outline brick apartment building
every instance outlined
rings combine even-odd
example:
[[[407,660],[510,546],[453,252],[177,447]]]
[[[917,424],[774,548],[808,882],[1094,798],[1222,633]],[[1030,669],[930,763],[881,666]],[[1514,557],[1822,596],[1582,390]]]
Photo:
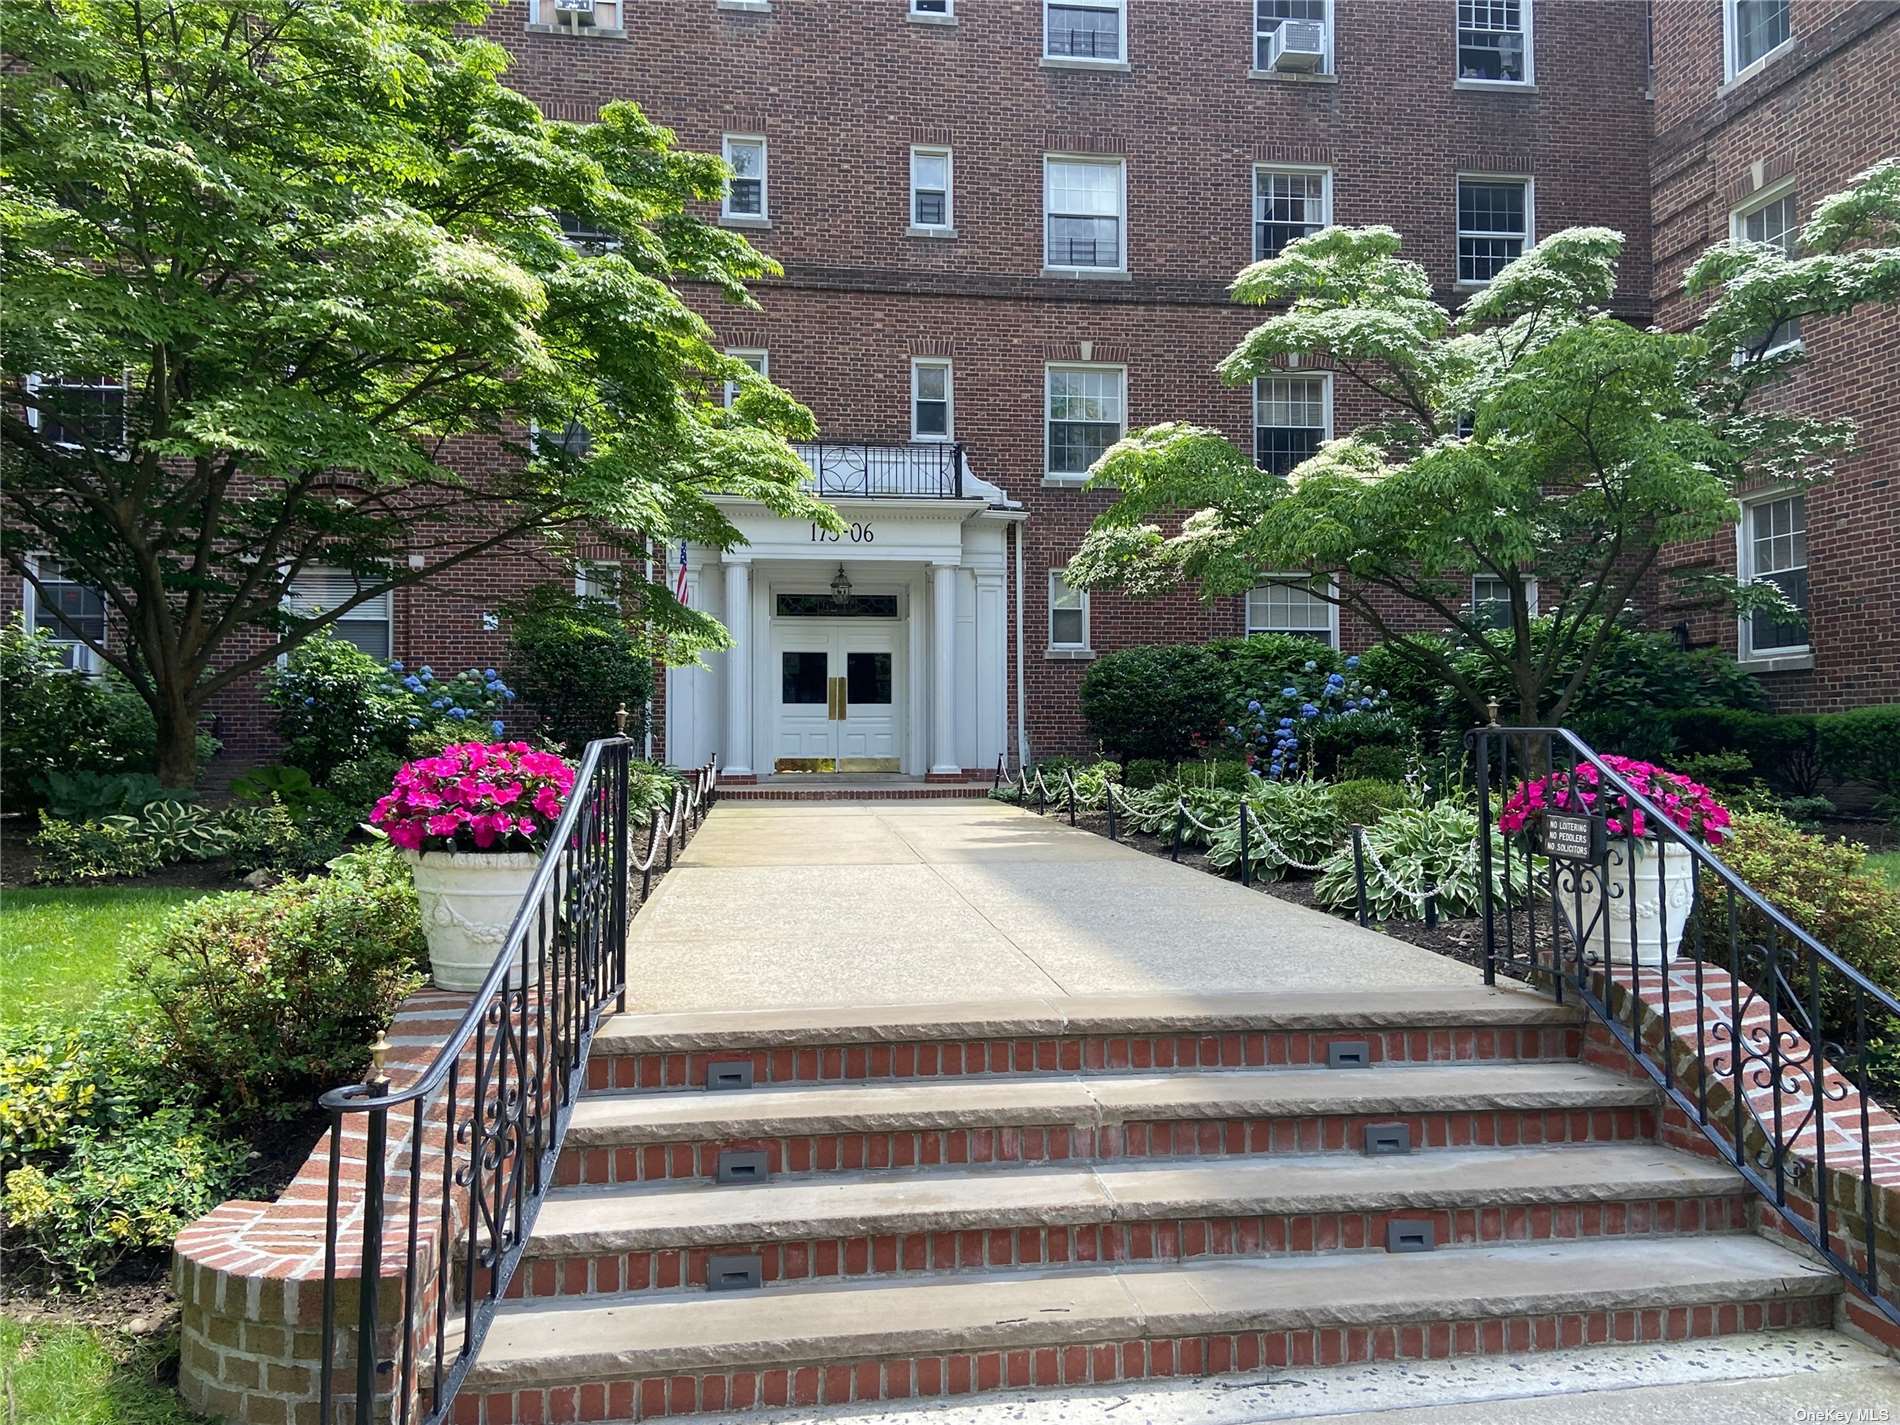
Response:
[[[690,598],[734,629],[736,651],[667,675],[653,711],[655,755],[692,763],[716,751],[737,776],[824,765],[938,775],[1087,746],[1076,691],[1091,658],[1133,644],[1286,629],[1361,648],[1369,633],[1322,601],[1282,588],[1206,605],[1190,594],[1146,602],[1065,590],[1058,574],[1105,499],[1078,488],[1090,460],[1125,430],[1169,418],[1215,426],[1281,468],[1374,414],[1360,393],[1307,366],[1244,390],[1221,385],[1213,367],[1260,317],[1225,296],[1235,271],[1325,223],[1394,225],[1452,305],[1537,237],[1577,224],[1610,225],[1628,237],[1616,307],[1630,321],[1687,321],[1679,276],[1690,257],[1730,232],[1779,241],[1854,173],[1900,148],[1900,5],[1869,0],[1486,0],[592,0],[511,0],[485,27],[516,56],[510,81],[555,118],[586,122],[609,100],[633,98],[691,148],[725,153],[738,175],[718,215],[785,266],[752,313],[700,301],[721,339],[814,409],[825,441],[805,455],[851,529],[842,538],[737,507],[747,548],[685,551]],[[1826,707],[1900,699],[1900,316],[1804,328],[1816,362],[1784,398],[1861,420],[1861,450],[1833,484],[1807,495],[1752,494],[1738,533],[1677,556],[1774,579],[1809,605],[1806,633],[1651,601],[1651,622],[1751,660],[1784,705]],[[343,632],[376,652],[457,667],[499,660],[493,609],[511,591],[568,572],[525,550],[515,559],[355,610]],[[267,751],[260,704],[248,693],[222,711],[220,732],[240,758]],[[67,588],[70,617],[101,617],[97,597]],[[656,576],[670,580],[678,549],[655,549]]]

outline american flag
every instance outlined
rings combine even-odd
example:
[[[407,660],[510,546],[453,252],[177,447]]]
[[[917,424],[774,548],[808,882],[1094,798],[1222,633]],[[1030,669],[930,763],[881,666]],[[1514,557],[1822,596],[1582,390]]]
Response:
[[[676,600],[682,605],[687,605],[688,599],[687,542],[682,540],[679,547],[679,557],[674,590]]]

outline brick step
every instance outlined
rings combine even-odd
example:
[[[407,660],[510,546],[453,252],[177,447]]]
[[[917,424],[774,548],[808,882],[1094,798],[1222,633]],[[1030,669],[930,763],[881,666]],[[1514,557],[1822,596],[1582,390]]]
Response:
[[[589,1058],[590,1089],[704,1089],[713,1064],[749,1064],[759,1084],[1165,1069],[1210,1069],[1325,1064],[1333,1040],[1364,1041],[1372,1062],[1452,1062],[1501,1059],[1576,1059],[1582,1046],[1581,1012],[1515,988],[1474,987],[1377,993],[1086,998],[615,1016],[600,1028]]]
[[[458,1425],[493,1425],[526,1420],[636,1421],[672,1414],[790,1405],[805,1406],[1259,1369],[1531,1351],[1601,1343],[1677,1339],[1828,1323],[1841,1286],[1833,1274],[1755,1236],[1539,1244],[1389,1256],[1356,1254],[781,1288],[753,1293],[596,1298],[580,1303],[508,1303],[498,1312],[453,1408]]]
[[[764,1282],[989,1270],[1098,1261],[1175,1261],[1211,1256],[1386,1250],[1388,1221],[1430,1222],[1439,1246],[1745,1230],[1752,1193],[1737,1173],[1712,1161],[1644,1143],[1549,1149],[1490,1150],[1357,1159],[1328,1156],[1059,1165],[994,1170],[790,1178],[753,1186],[672,1185],[558,1191],[544,1204],[509,1295],[532,1298],[706,1287],[712,1254],[758,1255]]]

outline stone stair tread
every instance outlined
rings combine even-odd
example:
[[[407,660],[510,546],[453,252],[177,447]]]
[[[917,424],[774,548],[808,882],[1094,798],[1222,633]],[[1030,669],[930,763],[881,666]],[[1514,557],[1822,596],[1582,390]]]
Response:
[[[1058,997],[887,1005],[835,1005],[751,1010],[616,1014],[603,1023],[594,1041],[594,1053],[718,1052],[845,1043],[881,1043],[1044,1036],[1336,1029],[1475,1029],[1579,1024],[1583,1013],[1574,1005],[1560,1006],[1541,995],[1512,987],[1475,986],[1344,993],[1330,992]]]
[[[568,1144],[577,1147],[673,1141],[1056,1123],[1081,1124],[1135,1120],[1631,1107],[1656,1103],[1658,1090],[1644,1081],[1572,1062],[1526,1062],[1381,1066],[1355,1070],[1291,1069],[1027,1076],[1015,1078],[857,1082],[695,1093],[595,1093],[580,1098],[569,1125]]]
[[[467,1384],[479,1389],[693,1371],[1233,1332],[1458,1320],[1838,1295],[1843,1286],[1833,1273],[1761,1238],[1736,1234],[1699,1238],[1539,1244],[1388,1256],[1376,1253],[1276,1259],[1225,1259],[1162,1267],[1115,1267],[777,1288],[764,1291],[503,1305],[495,1317]]]
[[[1619,1143],[1544,1149],[1484,1149],[1393,1158],[1320,1155],[1044,1165],[900,1174],[854,1173],[713,1188],[701,1181],[558,1191],[544,1203],[527,1251],[536,1256],[1019,1226],[1208,1217],[1457,1208],[1745,1195],[1748,1185],[1727,1165],[1651,1144]]]

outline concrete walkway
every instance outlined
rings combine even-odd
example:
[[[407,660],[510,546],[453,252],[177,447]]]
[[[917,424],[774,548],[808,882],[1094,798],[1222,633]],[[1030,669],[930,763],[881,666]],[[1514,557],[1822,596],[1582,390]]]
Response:
[[[745,1009],[808,1005],[865,1005],[1095,996],[1457,988],[1477,985],[1478,972],[1441,956],[1069,827],[1059,819],[987,802],[729,803],[716,807],[632,927],[630,1002],[640,1010]]]

